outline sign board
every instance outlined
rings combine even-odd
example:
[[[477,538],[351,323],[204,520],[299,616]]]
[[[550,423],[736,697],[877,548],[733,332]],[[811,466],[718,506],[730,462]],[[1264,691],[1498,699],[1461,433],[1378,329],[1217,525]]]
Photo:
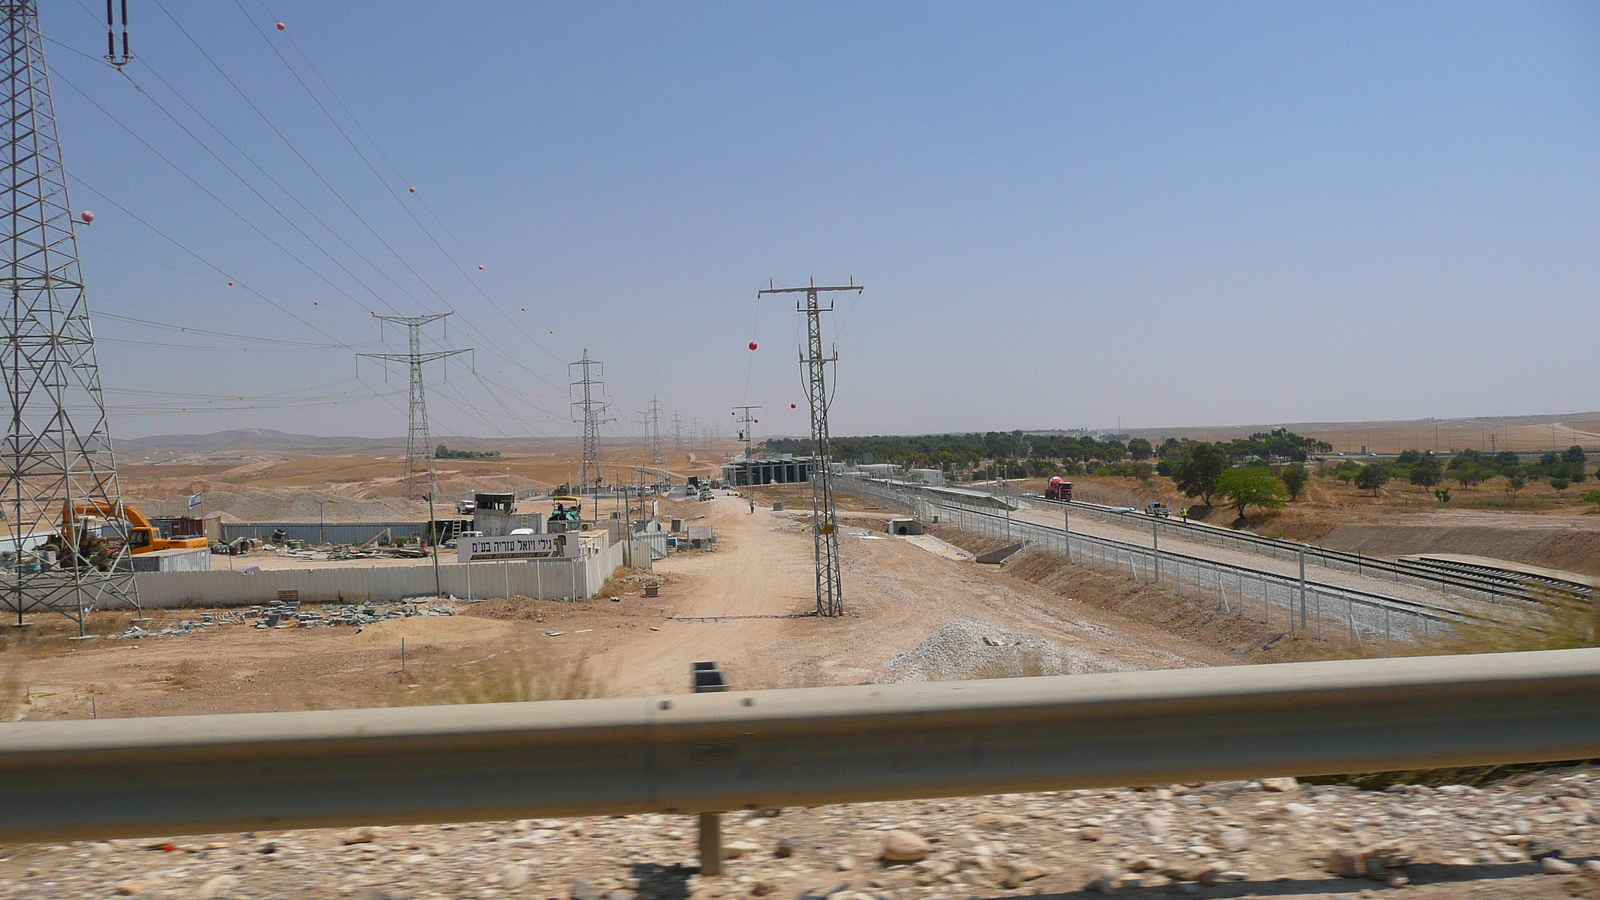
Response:
[[[575,557],[579,555],[579,539],[577,534],[545,534],[469,537],[460,537],[457,542],[458,562],[522,560],[544,558]]]
[[[713,526],[705,525],[690,525],[687,530],[687,535],[690,540],[712,540],[714,537],[714,530]]]

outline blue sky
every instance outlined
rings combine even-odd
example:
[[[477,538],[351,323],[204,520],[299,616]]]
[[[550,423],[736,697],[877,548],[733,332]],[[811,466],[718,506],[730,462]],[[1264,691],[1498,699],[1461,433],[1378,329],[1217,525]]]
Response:
[[[430,329],[432,347],[478,346],[475,366],[430,367],[432,427],[440,434],[571,435],[565,364],[585,349],[604,363],[620,435],[656,395],[668,412],[732,426],[731,405],[764,404],[760,434],[805,432],[805,405],[796,376],[797,315],[784,299],[756,300],[758,287],[856,279],[867,292],[842,299],[827,328],[839,351],[835,434],[1064,427],[1164,426],[1559,412],[1597,408],[1592,343],[1600,321],[1600,9],[1592,3],[1284,4],[675,4],[134,2],[127,77],[96,62],[105,38],[89,2],[45,0],[41,13],[74,205],[96,211],[81,248],[117,436],[259,427],[328,434],[403,435],[405,375],[353,357],[383,349],[371,313],[457,312],[448,330]],[[129,319],[254,338],[180,333]]]

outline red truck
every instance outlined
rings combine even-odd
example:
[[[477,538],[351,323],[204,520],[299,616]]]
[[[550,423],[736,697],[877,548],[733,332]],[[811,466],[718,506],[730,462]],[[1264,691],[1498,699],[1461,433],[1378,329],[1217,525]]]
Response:
[[[1065,501],[1071,502],[1073,491],[1073,484],[1058,477],[1052,477],[1047,484],[1045,494],[1046,499]]]

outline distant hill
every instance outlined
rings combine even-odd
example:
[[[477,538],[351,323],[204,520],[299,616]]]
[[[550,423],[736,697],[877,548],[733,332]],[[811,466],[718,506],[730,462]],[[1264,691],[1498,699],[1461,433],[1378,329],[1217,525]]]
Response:
[[[404,443],[403,439],[381,439],[354,437],[329,437],[287,433],[271,429],[246,428],[229,430],[205,434],[186,434],[162,435],[120,440],[118,445],[172,451],[185,451],[198,452],[238,448],[259,449],[330,449],[364,447],[388,447]]]

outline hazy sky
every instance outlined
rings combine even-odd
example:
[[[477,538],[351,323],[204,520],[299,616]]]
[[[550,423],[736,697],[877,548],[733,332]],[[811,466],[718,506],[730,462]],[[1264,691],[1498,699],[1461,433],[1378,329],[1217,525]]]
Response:
[[[88,0],[43,0],[41,13],[74,205],[97,213],[80,244],[117,437],[255,426],[324,434],[404,434],[406,372],[353,358],[385,349],[371,315],[456,311],[449,325],[428,328],[430,348],[477,346],[475,374],[464,361],[429,367],[434,433],[571,435],[566,365],[585,349],[603,362],[621,434],[656,395],[666,411],[732,427],[731,405],[762,404],[760,434],[806,431],[796,355],[800,321],[790,300],[755,297],[766,283],[864,282],[826,323],[838,352],[835,434],[1062,427],[1152,426],[1555,412],[1600,408],[1594,350],[1600,311],[1600,8],[1595,3],[697,4],[144,1],[132,4],[133,61],[122,76],[98,62],[105,36]],[[403,333],[384,328],[386,347],[404,351]]]

